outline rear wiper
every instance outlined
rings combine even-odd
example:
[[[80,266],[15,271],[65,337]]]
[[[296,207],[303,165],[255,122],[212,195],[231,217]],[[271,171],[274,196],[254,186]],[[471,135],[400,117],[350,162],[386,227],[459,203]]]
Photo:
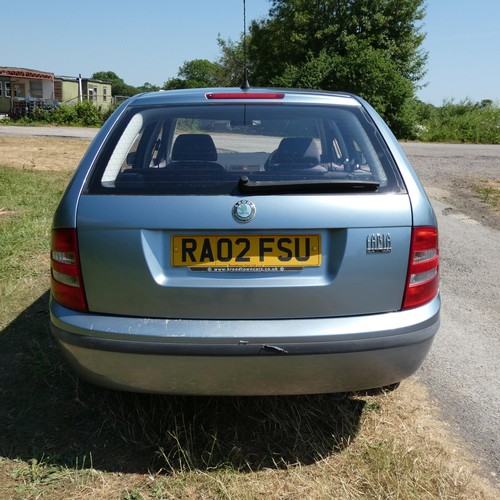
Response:
[[[250,180],[247,176],[243,176],[239,179],[238,186],[239,192],[243,194],[260,193],[321,193],[338,192],[373,191],[377,190],[381,184],[377,181],[370,181],[346,179],[318,179],[296,180],[271,180],[257,181]]]

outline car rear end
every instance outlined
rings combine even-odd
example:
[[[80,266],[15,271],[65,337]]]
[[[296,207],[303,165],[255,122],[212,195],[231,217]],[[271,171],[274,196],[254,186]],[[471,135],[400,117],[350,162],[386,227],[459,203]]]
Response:
[[[249,395],[318,393],[362,390],[396,383],[414,373],[424,360],[439,325],[438,246],[436,219],[421,185],[389,130],[368,104],[350,95],[264,90],[217,89],[158,93],[136,97],[123,105],[104,126],[89,149],[64,196],[53,221],[51,327],[69,362],[83,378],[99,385],[125,390],[181,394]]]

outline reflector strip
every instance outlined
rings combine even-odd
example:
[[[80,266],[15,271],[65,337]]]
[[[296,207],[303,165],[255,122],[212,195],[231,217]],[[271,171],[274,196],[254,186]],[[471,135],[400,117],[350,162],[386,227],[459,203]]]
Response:
[[[59,272],[54,269],[52,269],[52,275],[53,279],[64,285],[66,285],[74,287],[80,287],[80,283],[78,278],[77,276],[73,276]]]

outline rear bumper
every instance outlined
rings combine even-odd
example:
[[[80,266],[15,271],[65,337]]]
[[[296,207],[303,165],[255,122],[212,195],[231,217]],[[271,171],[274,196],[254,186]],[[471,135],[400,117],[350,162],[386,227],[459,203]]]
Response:
[[[351,318],[333,318],[290,320],[174,320],[115,317],[78,313],[64,308],[52,299],[50,307],[52,331],[68,361],[81,377],[95,384],[115,389],[141,392],[202,395],[251,395],[306,394],[354,391],[384,386],[398,382],[414,373],[422,364],[439,327],[440,296],[429,303],[413,310]]]

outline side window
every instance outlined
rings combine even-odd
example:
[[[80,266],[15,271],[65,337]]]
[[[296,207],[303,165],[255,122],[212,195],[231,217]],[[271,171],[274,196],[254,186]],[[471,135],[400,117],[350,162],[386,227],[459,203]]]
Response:
[[[160,151],[162,146],[162,126],[157,122],[153,122],[145,125],[130,146],[129,150],[121,167],[121,172],[130,168],[140,169],[157,168],[163,168],[167,165],[164,156]]]
[[[11,83],[9,82],[5,82],[5,97],[11,97]]]
[[[168,130],[165,123],[158,122],[154,124],[149,139],[146,146],[146,156],[148,160],[147,165],[151,168],[165,168],[167,164],[167,151],[168,143],[167,145]]]

